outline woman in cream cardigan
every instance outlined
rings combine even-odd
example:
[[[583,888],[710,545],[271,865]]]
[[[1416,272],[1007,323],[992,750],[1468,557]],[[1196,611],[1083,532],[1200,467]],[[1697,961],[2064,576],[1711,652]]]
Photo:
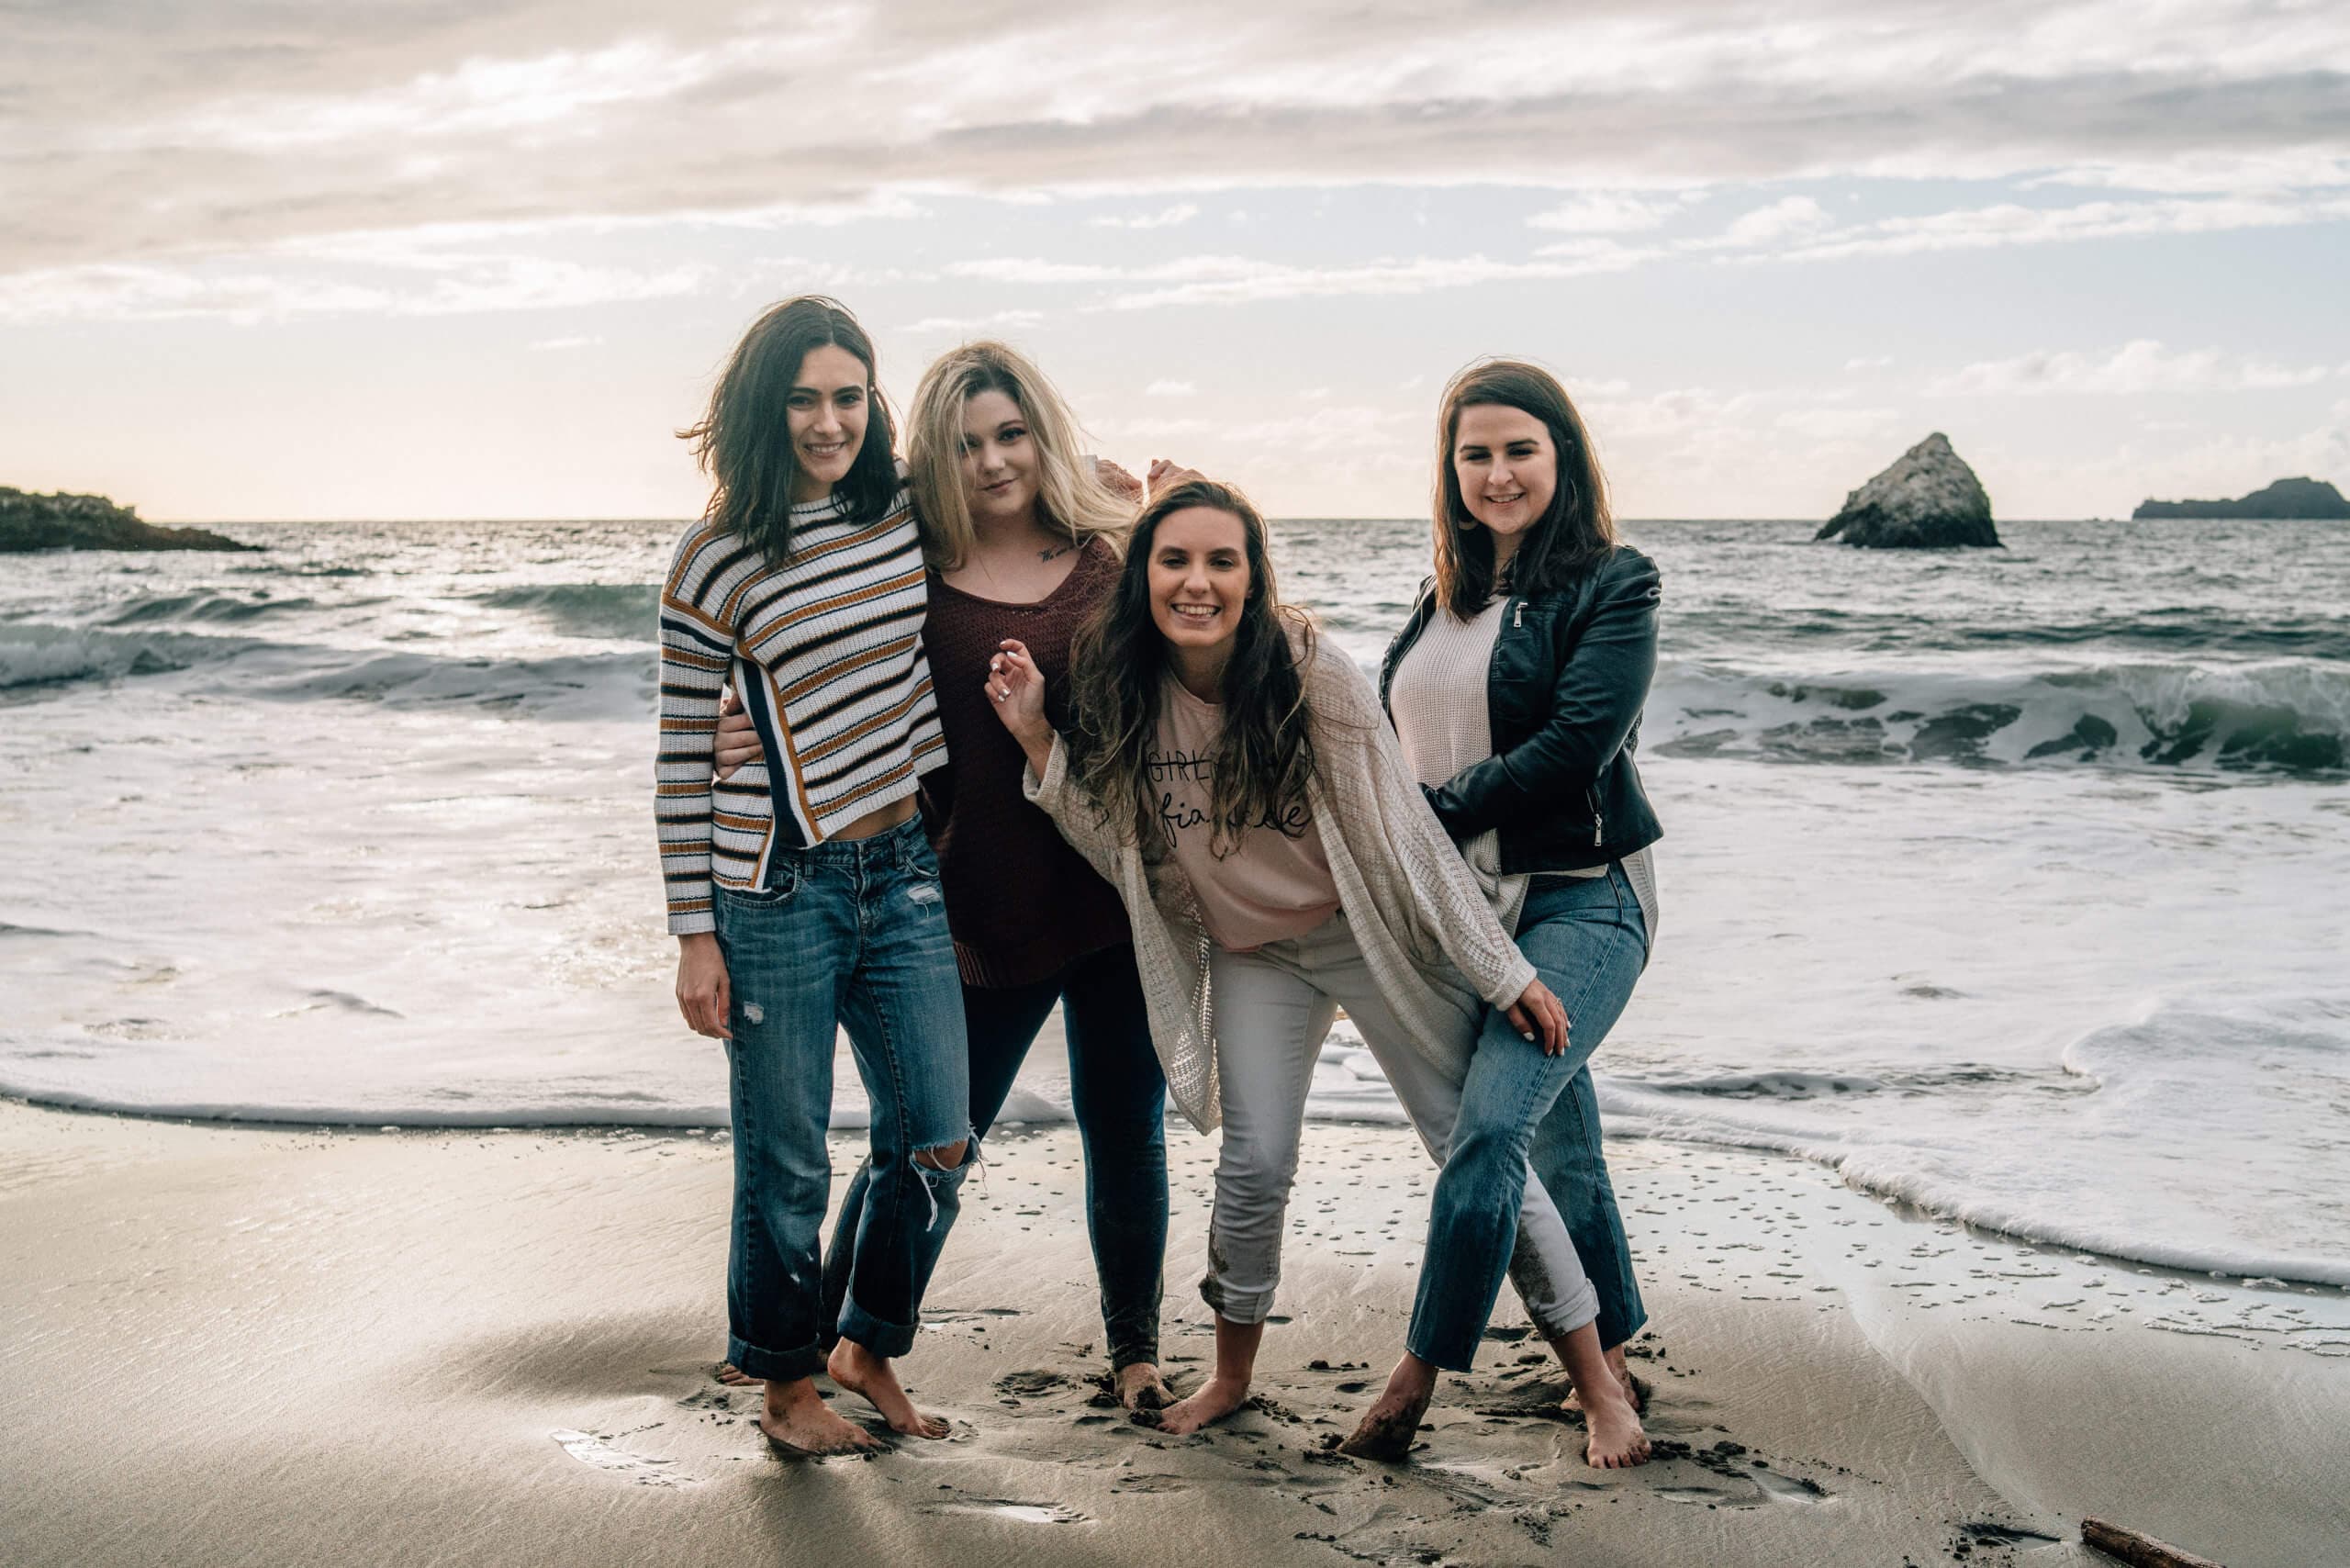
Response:
[[[1568,1019],[1505,934],[1411,777],[1367,678],[1278,599],[1262,517],[1231,487],[1192,479],[1158,495],[1136,522],[1118,586],[1072,646],[1071,729],[1057,734],[1045,720],[1044,683],[1025,648],[1009,640],[992,664],[987,690],[1030,761],[1029,794],[1124,898],[1157,1047],[1177,1105],[1200,1130],[1224,1126],[1203,1295],[1216,1314],[1216,1371],[1202,1389],[1159,1414],[1162,1429],[1187,1434],[1240,1406],[1277,1286],[1283,1219],[1313,1064],[1338,1005],[1359,1027],[1434,1157],[1444,1154],[1484,1002],[1502,1011],[1523,1037],[1554,1052],[1567,1047]],[[1591,1293],[1550,1199],[1528,1183],[1512,1275],[1538,1324],[1553,1338],[1590,1338]]]

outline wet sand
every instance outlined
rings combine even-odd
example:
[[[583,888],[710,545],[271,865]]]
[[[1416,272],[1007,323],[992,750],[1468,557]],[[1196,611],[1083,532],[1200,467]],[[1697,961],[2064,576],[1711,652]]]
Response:
[[[1657,1384],[1649,1426],[1668,1458],[1628,1473],[1583,1466],[1578,1429],[1549,1413],[1560,1391],[1508,1298],[1475,1373],[1448,1378],[1410,1463],[1356,1463],[1326,1451],[1375,1390],[1401,1340],[1431,1175],[1403,1129],[1313,1126],[1300,1172],[1281,1316],[1265,1340],[1258,1406],[1200,1439],[1174,1440],[1130,1424],[1096,1394],[1101,1340],[1071,1130],[1002,1131],[941,1269],[906,1381],[955,1433],[867,1462],[784,1462],[768,1455],[751,1418],[756,1394],[719,1386],[728,1161],[722,1137],[612,1133],[318,1133],[76,1116],[6,1103],[0,1121],[0,1538],[11,1564],[302,1563],[344,1559],[446,1563],[2088,1563],[2075,1537],[2082,1513],[2116,1519],[2237,1568],[2336,1560],[2350,1539],[2350,1303],[2336,1292],[2182,1276],[2045,1249],[1900,1214],[1793,1159],[1638,1140],[1610,1144],[1654,1319],[1635,1366]],[[1165,1347],[1181,1387],[1206,1366],[1212,1329],[1196,1293],[1213,1142],[1179,1133]]]

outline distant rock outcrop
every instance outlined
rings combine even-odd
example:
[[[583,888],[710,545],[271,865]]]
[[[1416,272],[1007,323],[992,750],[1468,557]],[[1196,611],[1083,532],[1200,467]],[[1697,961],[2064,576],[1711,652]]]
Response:
[[[2150,498],[2139,504],[2132,518],[2205,518],[2268,520],[2350,519],[2350,503],[2333,484],[2303,476],[2280,479],[2239,499],[2164,501]]]
[[[1934,432],[1904,454],[1897,462],[1850,494],[1838,514],[1817,533],[1816,540],[1840,539],[1852,545],[1884,548],[1998,547],[2001,544],[1993,525],[1988,498],[1970,466],[1957,455],[1943,433]]]
[[[101,496],[63,493],[37,494],[0,486],[0,554],[52,549],[110,550],[243,550],[259,548],[201,529],[158,526],[140,521],[134,508],[122,508]]]

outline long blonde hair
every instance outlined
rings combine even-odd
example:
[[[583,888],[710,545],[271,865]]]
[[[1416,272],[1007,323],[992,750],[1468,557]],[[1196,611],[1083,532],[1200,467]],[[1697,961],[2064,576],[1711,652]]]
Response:
[[[1038,520],[1045,527],[1079,543],[1102,536],[1117,548],[1134,521],[1136,508],[1110,492],[1079,464],[1078,425],[1058,390],[1026,357],[1001,342],[980,341],[965,344],[941,356],[923,374],[909,417],[908,461],[928,563],[939,570],[954,570],[966,561],[976,539],[960,466],[966,402],[978,394],[996,390],[1012,398],[1026,420],[1038,457]]]

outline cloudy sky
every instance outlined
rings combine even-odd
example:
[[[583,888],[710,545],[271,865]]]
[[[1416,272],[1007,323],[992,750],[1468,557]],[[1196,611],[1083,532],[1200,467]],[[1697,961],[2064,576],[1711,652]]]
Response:
[[[703,489],[679,441],[733,340],[767,302],[811,288],[838,294],[876,333],[886,387],[902,403],[927,358],[967,336],[1002,335],[1032,352],[1065,387],[1100,450],[1133,465],[1165,453],[1232,475],[1280,515],[1410,515],[1424,510],[1437,390],[1462,362],[1507,352],[1552,365],[1585,407],[1626,516],[1816,517],[1929,430],[1947,431],[2009,519],[2121,514],[2145,495],[2240,493],[2286,473],[2350,478],[2350,14],[2331,0],[2087,3],[1919,0],[1449,5],[1236,3],[767,5],[592,0],[8,0],[0,28],[0,484],[105,491],[158,519],[690,516]]]

